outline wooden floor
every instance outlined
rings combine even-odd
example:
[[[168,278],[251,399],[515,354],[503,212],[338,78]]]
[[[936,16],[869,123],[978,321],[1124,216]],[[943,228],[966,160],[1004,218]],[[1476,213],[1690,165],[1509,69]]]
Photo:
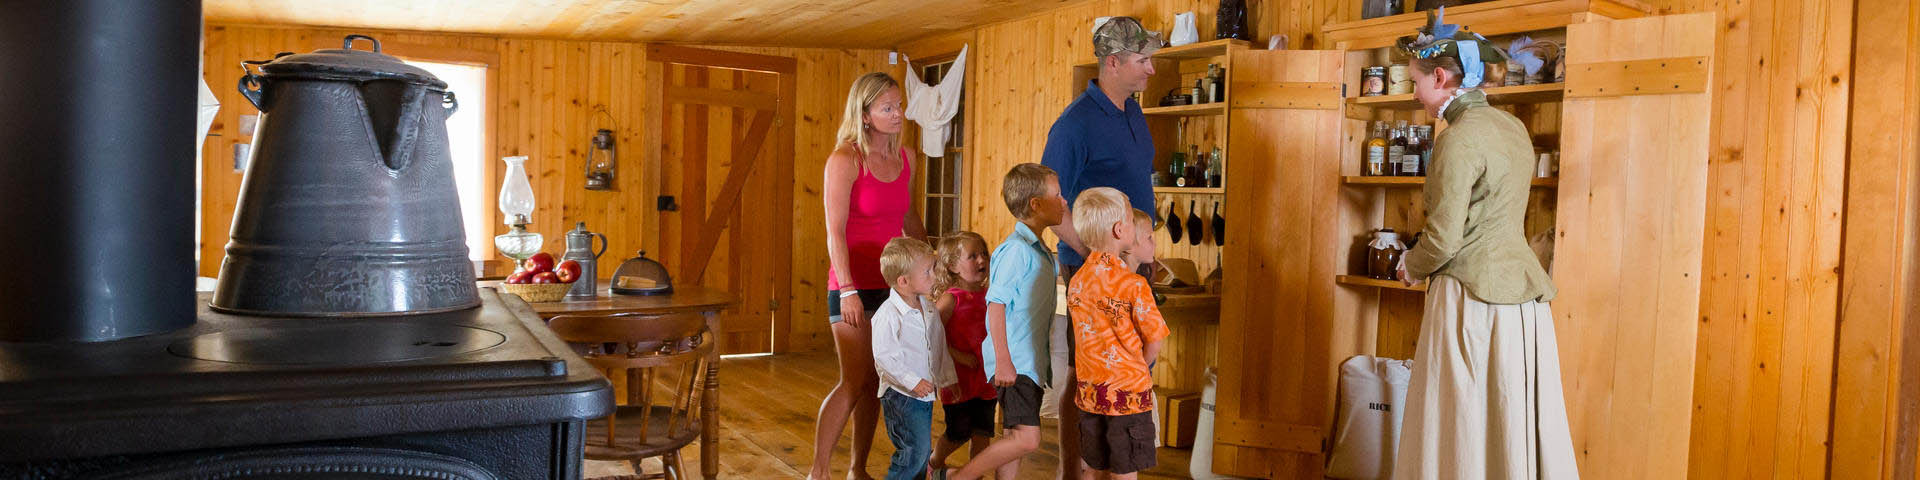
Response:
[[[723,360],[720,372],[721,423],[720,442],[720,479],[770,479],[803,478],[813,461],[811,439],[820,402],[838,378],[833,352],[731,358]],[[1019,479],[1054,479],[1058,462],[1057,423],[1051,419],[1044,419],[1042,448],[1025,459]],[[1141,473],[1140,479],[1188,478],[1189,449],[1160,448],[1156,467]],[[876,430],[875,442],[865,471],[874,478],[883,478],[893,449],[882,426]],[[587,460],[586,477],[632,473],[632,467],[626,462]],[[847,432],[835,448],[834,480],[846,478],[851,431]],[[698,443],[682,450],[682,462],[692,472],[699,472]],[[659,459],[650,459],[641,466],[648,472],[660,472]],[[963,463],[967,455],[963,450],[949,460],[954,466]],[[935,408],[935,433],[942,431],[942,413]]]

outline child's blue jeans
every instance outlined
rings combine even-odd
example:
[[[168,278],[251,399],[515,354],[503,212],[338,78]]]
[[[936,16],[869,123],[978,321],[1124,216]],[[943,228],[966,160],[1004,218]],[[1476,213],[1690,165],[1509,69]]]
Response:
[[[889,389],[882,395],[881,402],[887,433],[896,449],[891,458],[886,480],[923,479],[932,453],[932,416],[933,402],[922,401]]]

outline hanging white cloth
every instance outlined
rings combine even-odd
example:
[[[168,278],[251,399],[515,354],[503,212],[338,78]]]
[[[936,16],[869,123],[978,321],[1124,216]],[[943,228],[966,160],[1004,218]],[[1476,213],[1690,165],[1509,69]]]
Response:
[[[944,157],[946,143],[951,131],[950,121],[957,114],[961,104],[962,89],[967,47],[964,46],[937,86],[929,86],[922,82],[909,60],[905,85],[907,97],[906,117],[921,125],[921,151],[929,157]]]
[[[195,141],[196,149],[196,159],[198,159],[208,134],[220,107],[220,104],[203,77],[199,82],[197,116]]]

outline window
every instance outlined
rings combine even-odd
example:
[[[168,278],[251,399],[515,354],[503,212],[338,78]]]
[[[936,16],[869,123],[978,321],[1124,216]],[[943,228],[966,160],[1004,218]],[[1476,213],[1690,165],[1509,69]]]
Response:
[[[941,236],[963,230],[962,205],[963,177],[964,119],[966,115],[963,89],[961,106],[950,123],[952,131],[945,146],[945,156],[931,157],[922,152],[922,163],[925,174],[923,208],[923,220],[929,236]],[[952,65],[952,61],[922,66],[920,76],[924,80],[937,81],[944,76]]]
[[[456,94],[459,106],[457,111],[447,119],[446,124],[451,155],[470,260],[486,260],[494,257],[493,234],[493,207],[498,192],[488,188],[490,182],[486,177],[489,159],[485,150],[487,82],[486,66],[407,60],[408,64],[424,69],[448,84],[448,89]]]

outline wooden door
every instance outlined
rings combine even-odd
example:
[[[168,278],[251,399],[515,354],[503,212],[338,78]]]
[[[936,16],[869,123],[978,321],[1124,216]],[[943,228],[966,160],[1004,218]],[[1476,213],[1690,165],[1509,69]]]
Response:
[[[1552,301],[1565,395],[1580,474],[1585,478],[1684,478],[1688,473],[1690,420],[1696,407],[1693,394],[1700,301],[1711,107],[1711,79],[1715,42],[1715,13],[1579,23],[1568,27],[1568,51],[1556,244],[1552,275],[1560,294]]]
[[[650,46],[649,60],[660,117],[661,152],[659,193],[662,206],[657,244],[662,250],[657,256],[672,274],[677,285],[703,285],[732,292],[741,298],[739,306],[721,314],[720,348],[724,354],[759,353],[784,350],[791,272],[793,103],[794,61],[790,58],[666,46]]]
[[[1228,179],[1226,217],[1236,223],[1228,232],[1222,298],[1213,469],[1217,473],[1266,478],[1323,478],[1322,448],[1330,421],[1335,367],[1332,345],[1359,340],[1339,332],[1332,321],[1335,301],[1358,301],[1340,296],[1333,281],[1344,269],[1347,241],[1341,234],[1346,222],[1339,217],[1342,102],[1340,86],[1345,63],[1342,51],[1234,51],[1229,89]]]

